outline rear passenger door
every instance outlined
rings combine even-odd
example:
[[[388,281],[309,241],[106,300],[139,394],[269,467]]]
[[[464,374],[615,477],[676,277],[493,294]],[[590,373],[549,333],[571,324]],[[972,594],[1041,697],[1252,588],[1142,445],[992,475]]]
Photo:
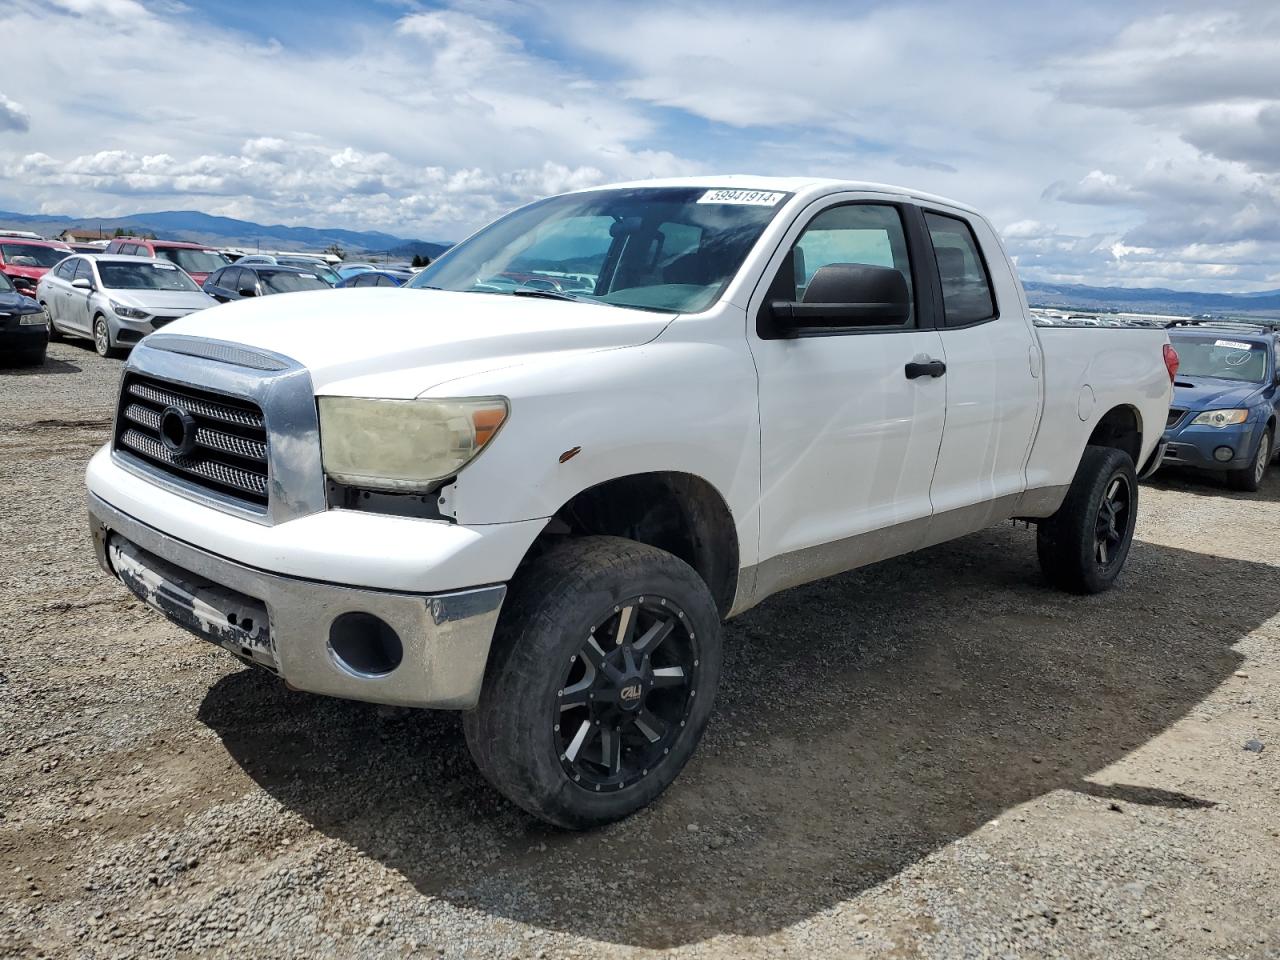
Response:
[[[930,493],[935,515],[928,538],[930,543],[947,540],[1011,516],[1016,499],[1025,489],[1025,464],[1041,411],[1040,353],[1013,275],[993,231],[982,218],[958,211],[926,208],[921,211],[934,256],[940,300],[941,339],[946,365],[946,423]]]
[[[761,432],[760,556],[755,588],[760,595],[913,549],[924,541],[931,512],[929,490],[943,429],[945,384],[942,378],[918,375],[908,364],[926,364],[942,356],[941,337],[933,325],[933,296],[919,281],[919,250],[928,250],[908,204],[845,195],[821,200],[802,213],[774,255],[748,306],[754,326],[748,340],[758,371]],[[777,329],[769,303],[778,300],[820,304],[820,285],[811,283],[819,268],[833,264],[857,264],[895,269],[904,277],[912,303],[909,319],[898,324],[848,322],[846,327]]]

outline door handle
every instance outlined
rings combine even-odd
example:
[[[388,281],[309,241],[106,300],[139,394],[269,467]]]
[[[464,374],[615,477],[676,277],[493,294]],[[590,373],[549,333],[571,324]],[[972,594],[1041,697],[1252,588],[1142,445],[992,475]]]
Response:
[[[926,362],[908,362],[905,366],[905,375],[907,379],[915,379],[926,376],[937,378],[943,376],[946,372],[946,363],[940,360],[930,360]]]

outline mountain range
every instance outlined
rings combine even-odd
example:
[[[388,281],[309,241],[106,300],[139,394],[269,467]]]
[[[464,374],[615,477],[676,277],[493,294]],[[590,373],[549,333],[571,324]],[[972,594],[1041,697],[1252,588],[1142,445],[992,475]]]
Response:
[[[110,238],[118,228],[131,233],[152,233],[163,239],[185,240],[221,246],[257,249],[322,250],[334,244],[349,252],[380,253],[407,258],[419,254],[433,258],[448,248],[450,244],[405,238],[382,232],[264,224],[192,211],[162,211],[107,218],[93,218],[0,211],[0,228],[28,230],[53,237],[68,229],[96,231],[104,238]]]
[[[1031,306],[1072,309],[1183,315],[1213,314],[1264,317],[1280,317],[1280,290],[1238,294],[1230,294],[1183,291],[1160,288],[1099,287],[1077,284],[1053,284],[1025,280],[1024,284]]]

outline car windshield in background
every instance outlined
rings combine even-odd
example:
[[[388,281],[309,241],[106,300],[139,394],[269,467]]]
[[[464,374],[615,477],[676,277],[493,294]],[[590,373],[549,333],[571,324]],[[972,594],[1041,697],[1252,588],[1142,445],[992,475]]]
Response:
[[[6,263],[12,266],[39,267],[50,267],[54,266],[66,257],[70,255],[69,251],[50,247],[20,244],[0,244],[0,250]]]
[[[118,290],[135,289],[181,291],[195,291],[199,289],[187,275],[173,265],[161,262],[135,263],[105,261],[98,263],[98,271],[104,288]]]
[[[561,297],[664,312],[700,312],[712,304],[743,263],[750,248],[791,194],[740,189],[642,188],[597,191],[551,198],[511,213],[449,251],[417,275],[408,286],[456,291]]]
[[[210,251],[185,248],[170,248],[158,247],[156,251],[157,258],[162,258],[176,264],[188,272],[203,273],[210,273],[226,265],[228,261],[216,252]]]
[[[316,275],[329,284],[335,284],[342,279],[337,273],[325,266],[300,260],[280,258],[277,262],[281,265],[298,267]]]
[[[298,273],[282,271],[260,271],[259,274],[265,286],[273,293],[282,293],[320,289],[329,289],[330,285],[313,273]]]
[[[1205,337],[1172,337],[1171,341],[1179,355],[1178,377],[1209,377],[1228,380],[1250,382],[1262,382],[1266,375],[1266,351],[1263,344],[1234,339],[1228,333],[1212,339]]]

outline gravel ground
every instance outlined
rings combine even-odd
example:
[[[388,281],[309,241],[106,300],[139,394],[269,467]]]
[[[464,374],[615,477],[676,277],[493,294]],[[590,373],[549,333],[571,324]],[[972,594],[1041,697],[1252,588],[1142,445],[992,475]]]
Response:
[[[1280,470],[1259,495],[1229,493],[1217,481],[1174,476],[1143,487],[1138,539],[1118,589],[1086,599],[1047,590],[1036,571],[1033,532],[1007,524],[938,548],[781,595],[731,624],[719,707],[700,752],[665,798],[629,821],[583,836],[546,829],[493,794],[470,766],[457,715],[381,708],[299,694],[157,618],[95,568],[83,520],[82,468],[106,435],[120,366],[72,342],[54,345],[43,369],[0,372],[0,544],[0,956],[465,957],[1017,957],[1280,958]]]

